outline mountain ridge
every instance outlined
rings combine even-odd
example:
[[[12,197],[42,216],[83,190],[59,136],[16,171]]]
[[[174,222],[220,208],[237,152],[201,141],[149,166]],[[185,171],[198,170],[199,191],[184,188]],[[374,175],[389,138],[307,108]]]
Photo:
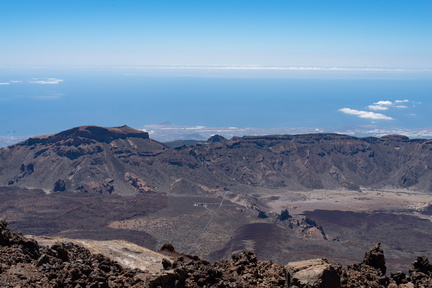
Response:
[[[365,187],[375,189],[388,187],[432,192],[432,168],[427,164],[432,162],[432,139],[412,139],[399,135],[390,135],[379,138],[369,137],[361,138],[333,133],[317,134],[250,136],[204,142],[172,148],[149,138],[148,133],[125,126],[109,128],[94,126],[81,126],[51,135],[35,137],[0,150],[0,185],[41,188],[47,191],[55,191],[56,183],[65,189],[72,191],[82,190],[82,186],[89,185],[95,190],[123,194],[132,194],[142,192],[165,192],[186,193],[191,190],[203,193],[214,190],[232,187],[246,192],[252,187],[276,188],[281,187],[291,190],[326,189],[344,189],[358,191]]]

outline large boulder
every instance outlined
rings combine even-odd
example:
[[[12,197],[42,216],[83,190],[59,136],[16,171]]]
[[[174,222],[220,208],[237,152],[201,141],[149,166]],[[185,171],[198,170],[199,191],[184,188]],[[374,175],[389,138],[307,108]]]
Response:
[[[288,263],[285,267],[287,286],[290,287],[296,286],[300,288],[336,288],[340,287],[340,271],[341,267],[337,265],[330,264],[326,259],[312,259],[301,261]]]

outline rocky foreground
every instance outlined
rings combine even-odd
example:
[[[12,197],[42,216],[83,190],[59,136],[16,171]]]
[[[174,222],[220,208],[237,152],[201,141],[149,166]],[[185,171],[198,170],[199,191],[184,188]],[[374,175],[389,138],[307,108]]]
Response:
[[[289,263],[284,266],[268,261],[258,261],[253,252],[244,252],[233,254],[231,259],[210,263],[195,256],[177,253],[171,245],[167,244],[159,251],[167,257],[162,260],[163,269],[158,273],[151,273],[147,270],[133,269],[127,268],[100,254],[95,255],[85,248],[70,242],[57,243],[49,247],[41,245],[36,241],[20,234],[11,232],[3,219],[0,223],[0,287],[156,287],[297,287],[301,288],[328,287],[387,287],[391,288],[432,287],[432,266],[426,257],[418,257],[409,273],[400,272],[387,274],[384,253],[378,243],[366,253],[362,262],[350,265],[344,269],[339,265],[330,263],[325,259],[315,259]]]

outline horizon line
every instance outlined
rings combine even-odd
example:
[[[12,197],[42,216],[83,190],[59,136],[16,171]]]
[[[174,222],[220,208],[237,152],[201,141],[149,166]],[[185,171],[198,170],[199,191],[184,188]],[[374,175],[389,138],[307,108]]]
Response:
[[[431,72],[432,68],[404,67],[393,68],[389,67],[345,66],[301,66],[293,65],[295,66],[285,65],[280,66],[274,65],[255,65],[251,64],[246,65],[226,64],[183,64],[179,65],[175,64],[161,65],[144,65],[104,64],[0,64],[0,69],[4,68],[23,67],[64,67],[87,68],[96,68],[103,67],[117,69],[158,69],[189,70],[253,70],[286,71],[337,71],[374,72]]]

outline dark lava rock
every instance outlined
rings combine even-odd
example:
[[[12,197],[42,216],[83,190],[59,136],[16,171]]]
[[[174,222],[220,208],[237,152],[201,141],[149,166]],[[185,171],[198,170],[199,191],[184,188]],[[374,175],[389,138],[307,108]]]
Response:
[[[283,209],[278,217],[278,220],[283,221],[287,220],[293,217],[289,214],[289,213],[288,209],[285,209],[284,211]]]
[[[172,274],[159,276],[149,281],[149,287],[192,287],[196,288],[201,287],[285,287],[285,278],[283,266],[269,261],[258,261],[254,253],[250,252],[240,252],[232,255],[232,259],[228,261],[224,260],[216,262],[212,264],[195,256],[183,255],[179,256],[173,266]]]
[[[11,233],[9,228],[5,220],[0,220],[0,244],[1,246],[5,246],[9,245],[9,242],[11,237]]]
[[[377,243],[370,251],[366,252],[363,262],[356,264],[348,265],[347,269],[342,272],[341,283],[341,287],[348,287],[352,288],[357,287],[386,288],[390,283],[390,279],[385,276],[386,267],[385,264],[385,259],[383,251],[380,247],[380,243]]]
[[[175,250],[173,246],[174,245],[167,243],[169,244],[164,244],[161,249],[161,251],[165,251],[174,252]]]
[[[54,186],[53,191],[56,192],[61,192],[66,190],[66,184],[64,180],[60,179],[58,179],[54,184]]]
[[[104,194],[108,193],[110,194],[114,191],[114,187],[111,184],[98,182],[87,182],[89,183],[85,183],[77,188],[77,190],[86,193],[95,193]]]
[[[377,243],[371,250],[366,252],[364,258],[363,263],[381,271],[382,275],[385,275],[386,271],[386,266],[385,261],[384,252],[380,247],[380,243]]]
[[[432,273],[432,264],[430,264],[428,258],[424,256],[419,256],[415,262],[413,264],[413,268],[410,272],[415,271],[424,273],[428,273],[428,274]]]
[[[27,238],[17,233],[11,233],[5,221],[1,219],[0,224],[0,287],[120,287],[147,287],[144,281],[145,277],[142,271],[124,268],[114,261],[99,254],[95,255],[90,253],[87,249],[69,242],[59,243],[50,247],[39,246],[37,242]]]

